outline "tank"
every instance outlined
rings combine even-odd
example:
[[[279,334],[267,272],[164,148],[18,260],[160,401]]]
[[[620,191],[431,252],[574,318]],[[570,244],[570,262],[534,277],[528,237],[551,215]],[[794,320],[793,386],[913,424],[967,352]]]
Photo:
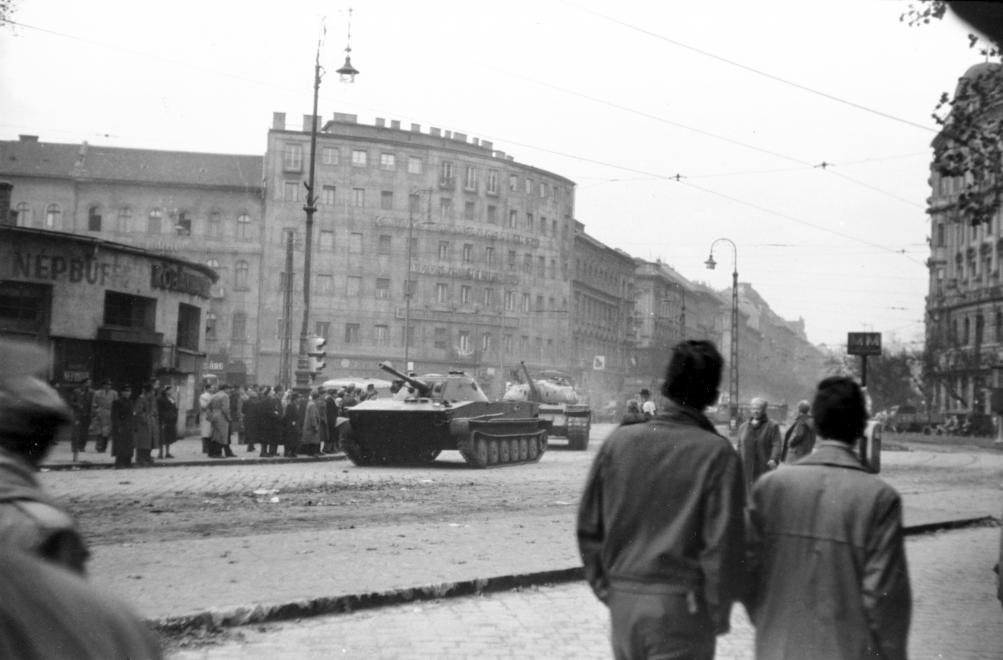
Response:
[[[543,372],[542,378],[533,380],[524,362],[519,363],[527,381],[513,385],[503,395],[503,401],[525,401],[539,404],[539,415],[551,423],[550,435],[557,437],[567,437],[569,449],[582,451],[587,449],[590,435],[591,417],[591,410],[588,404],[580,403],[580,398],[569,377],[557,372]]]
[[[538,462],[547,449],[549,422],[540,416],[538,404],[526,401],[490,401],[474,378],[460,372],[450,372],[446,375],[430,374],[419,377],[404,374],[384,362],[379,367],[396,378],[401,387],[391,399],[366,400],[347,410],[349,428],[345,435],[343,449],[354,465],[418,465],[431,463],[444,450],[458,450],[469,465],[479,468],[499,467]]]

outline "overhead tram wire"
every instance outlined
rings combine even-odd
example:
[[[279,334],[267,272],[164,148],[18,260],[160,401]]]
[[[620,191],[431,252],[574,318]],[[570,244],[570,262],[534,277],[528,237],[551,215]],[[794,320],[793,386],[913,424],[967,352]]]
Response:
[[[921,124],[818,90],[786,79],[676,40],[596,11],[578,6],[567,0],[563,0],[566,4],[584,13],[588,13],[613,23],[688,50],[783,84],[871,114],[932,133],[938,133],[940,129]]]

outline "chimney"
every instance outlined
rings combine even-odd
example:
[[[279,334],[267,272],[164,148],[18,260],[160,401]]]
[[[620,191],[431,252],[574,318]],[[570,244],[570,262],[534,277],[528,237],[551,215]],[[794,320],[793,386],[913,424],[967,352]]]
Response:
[[[493,150],[493,143],[490,141],[485,140],[481,140],[480,145],[485,149],[489,151]]]
[[[466,142],[467,137],[466,134],[458,132],[454,132],[452,135],[452,139],[462,142]]]
[[[37,135],[20,134],[18,139],[22,142],[27,142],[36,143],[40,140]]]
[[[273,130],[285,130],[286,114],[283,112],[273,112],[272,127]]]
[[[313,121],[315,117],[314,115],[303,115],[302,132],[311,132],[313,128]],[[321,127],[321,116],[316,116],[318,131]]]
[[[451,139],[452,137],[452,131],[450,130],[444,130],[443,133],[443,137],[447,139]]]
[[[391,123],[391,129],[399,130],[401,126],[401,124],[399,120],[392,120]]]
[[[416,123],[412,123],[411,126],[411,131],[413,132],[420,133],[421,131],[421,125]]]
[[[333,116],[333,121],[337,123],[346,123],[353,124],[357,123],[357,115],[353,114],[341,113],[335,112]]]
[[[376,119],[375,117],[375,126],[379,128],[385,128],[386,124],[385,119],[381,117],[377,117]]]
[[[430,127],[429,131],[429,135],[432,136],[438,137],[442,134],[441,133],[440,129],[436,127]]]

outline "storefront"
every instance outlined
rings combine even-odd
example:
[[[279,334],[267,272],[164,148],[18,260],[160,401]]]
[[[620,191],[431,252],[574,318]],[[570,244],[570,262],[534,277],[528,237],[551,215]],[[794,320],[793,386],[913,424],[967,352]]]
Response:
[[[108,378],[116,389],[128,383],[134,390],[153,377],[176,388],[182,421],[193,406],[204,357],[202,350],[204,307],[208,304],[210,287],[218,276],[206,266],[120,244],[67,233],[0,225],[0,336],[31,340],[48,346],[52,360],[50,378],[56,387],[66,392],[90,377],[97,385]]]

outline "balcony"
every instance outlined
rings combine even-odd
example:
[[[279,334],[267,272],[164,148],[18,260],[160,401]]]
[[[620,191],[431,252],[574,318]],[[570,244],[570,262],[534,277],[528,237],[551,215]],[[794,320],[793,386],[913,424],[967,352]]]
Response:
[[[440,177],[438,183],[439,189],[446,189],[455,190],[456,185],[456,181],[455,177]]]

